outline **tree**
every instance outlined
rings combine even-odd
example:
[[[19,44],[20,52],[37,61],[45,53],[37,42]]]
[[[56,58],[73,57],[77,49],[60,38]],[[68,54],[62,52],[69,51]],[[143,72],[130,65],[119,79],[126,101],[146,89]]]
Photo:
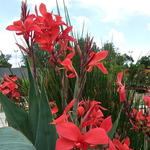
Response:
[[[150,67],[150,55],[148,56],[143,56],[139,61],[138,59],[137,64],[144,65],[145,69],[149,69]]]
[[[121,54],[118,52],[118,48],[116,48],[114,44],[111,42],[106,42],[102,48],[102,50],[108,50],[108,52],[109,52],[107,57],[106,60],[107,61],[110,63],[110,62],[114,64],[115,65],[126,67],[129,67],[134,61],[132,57],[133,56],[130,56],[126,54]]]
[[[0,67],[6,67],[11,68],[12,65],[7,61],[11,58],[11,55],[5,55],[1,52],[3,51],[0,51]]]

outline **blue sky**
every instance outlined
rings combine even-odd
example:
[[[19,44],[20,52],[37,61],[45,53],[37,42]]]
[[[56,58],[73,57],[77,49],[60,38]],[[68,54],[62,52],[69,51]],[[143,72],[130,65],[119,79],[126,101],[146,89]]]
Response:
[[[149,55],[150,53],[150,1],[148,0],[88,0],[66,0],[66,4],[69,10],[71,22],[75,31],[81,32],[82,28],[83,22],[85,22],[85,33],[89,32],[91,36],[93,36],[98,45],[101,46],[104,42],[109,41],[113,41],[116,47],[118,47],[121,54],[126,53],[133,56],[135,60],[144,55]],[[0,49],[3,53],[12,55],[11,63],[12,63],[14,67],[19,65],[20,59],[20,52],[15,44],[15,40],[13,32],[7,31],[5,30],[6,26],[12,24],[12,22],[19,19],[20,15],[20,10],[21,0],[7,0],[1,1],[0,10]],[[55,0],[28,0],[29,6],[32,12],[35,4],[39,5],[42,2],[46,4],[49,11],[54,10],[52,11],[56,12]],[[63,8],[62,0],[58,0],[61,8]],[[16,37],[17,41],[21,39]],[[62,13],[63,16],[63,10]]]

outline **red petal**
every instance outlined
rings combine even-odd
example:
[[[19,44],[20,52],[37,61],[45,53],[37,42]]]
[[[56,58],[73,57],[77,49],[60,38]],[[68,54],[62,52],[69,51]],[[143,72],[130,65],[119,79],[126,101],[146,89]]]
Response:
[[[14,20],[13,25],[18,26],[22,26],[22,21],[20,20],[16,21],[15,22]]]
[[[15,31],[20,31],[21,29],[20,28],[13,25],[8,25],[10,26],[7,26],[6,30]]]
[[[126,97],[125,86],[121,85],[123,86],[120,86],[118,90],[120,97],[120,102],[126,101]]]
[[[124,150],[124,148],[122,144],[119,140],[115,139],[113,139],[113,142],[117,149],[118,148],[120,150]]]
[[[66,122],[66,121],[69,116],[69,115],[64,114],[62,115],[53,121],[51,124],[58,124]]]
[[[108,54],[108,51],[101,51],[97,53],[94,53],[92,52],[90,53],[90,56],[93,56],[93,58],[88,65],[94,65],[105,58],[107,55]],[[94,55],[94,56],[93,55]]]
[[[66,73],[66,77],[68,77],[72,78],[76,76],[76,72],[72,64],[72,61],[70,59],[66,58],[65,60],[61,62],[61,66],[62,64],[66,70],[65,73]],[[67,74],[70,70],[71,73],[69,75]]]
[[[11,92],[10,91],[9,89],[6,89],[1,92],[5,95]]]
[[[144,99],[146,104],[150,109],[150,97],[148,96],[144,96]]]
[[[96,54],[93,59],[95,60],[93,61],[100,61],[106,58],[108,54],[108,51],[101,51],[97,53]]]
[[[56,127],[58,135],[69,140],[74,141],[78,141],[78,140],[81,135],[81,133],[79,129],[76,125],[71,122],[65,122],[67,123],[63,123],[56,125]]]
[[[52,114],[54,114],[58,112],[58,108],[56,107],[55,107],[51,109]]]
[[[94,65],[97,66],[104,74],[108,74],[108,71],[107,70],[102,63],[98,63]]]
[[[130,141],[129,137],[127,137],[124,139],[124,143],[128,146],[130,145]]]
[[[109,140],[107,135],[104,129],[100,128],[95,128],[93,129],[92,129],[83,135],[83,139],[86,143],[93,144],[97,144],[95,145],[100,144],[108,144],[108,140]]]
[[[72,30],[72,26],[70,26],[66,28],[62,33],[62,35],[68,35],[68,33]]]
[[[110,138],[109,140],[109,146],[108,150],[116,150],[116,149],[112,141],[111,140]]]
[[[84,115],[85,111],[85,109],[81,106],[80,105],[77,109],[78,111],[78,115],[79,117]]]
[[[64,113],[67,113],[73,106],[76,101],[76,99],[74,99],[68,104],[69,105],[65,108]]]
[[[121,80],[122,82],[123,72],[119,72],[121,73],[118,73],[117,78],[117,83],[118,85],[122,85]]]
[[[109,117],[108,117],[105,119],[103,121],[100,126],[101,128],[105,129],[106,132],[109,132],[111,130],[112,126],[112,120],[110,115]]]
[[[72,59],[75,54],[74,48],[72,47],[67,47],[67,49],[71,51],[66,57],[67,58]]]
[[[56,145],[56,149],[54,150],[71,150],[73,148],[74,144],[75,143],[71,141],[63,138],[59,138],[58,140],[57,138]]]
[[[92,66],[88,66],[90,67],[85,71],[90,72],[92,71]]]
[[[47,12],[46,5],[42,3],[41,3],[39,8],[40,12],[43,16],[47,14]]]

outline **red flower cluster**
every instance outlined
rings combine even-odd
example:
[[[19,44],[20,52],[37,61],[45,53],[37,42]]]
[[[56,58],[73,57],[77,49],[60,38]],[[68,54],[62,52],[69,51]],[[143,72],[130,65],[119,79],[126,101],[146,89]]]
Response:
[[[107,133],[111,128],[112,124],[111,121],[111,117],[109,117],[105,119],[102,117],[104,116],[101,110],[102,109],[107,110],[101,106],[100,107],[100,102],[92,101],[81,101],[78,106],[77,111],[78,109],[77,116],[80,121],[80,127],[78,127],[71,121],[73,120],[70,113],[71,113],[70,110],[76,101],[74,98],[68,105],[65,109],[63,113],[60,117],[53,121],[56,125],[57,132],[59,136],[59,138],[57,141],[56,146],[56,150],[62,150],[60,149],[66,150],[70,150],[74,148],[78,148],[82,150],[86,150],[89,148],[95,148],[99,145],[105,145],[109,143],[109,139],[107,135]]]
[[[144,96],[145,105],[142,105],[145,107],[136,109],[134,108],[132,111],[132,112],[128,109],[131,108],[130,103],[130,101],[127,101],[126,97],[125,84],[124,86],[121,82],[123,76],[123,72],[120,72],[117,77],[117,83],[119,87],[117,91],[119,92],[120,98],[120,102],[124,102],[125,106],[124,104],[124,110],[126,114],[129,118],[130,122],[135,130],[138,131],[142,132],[147,136],[149,137],[150,135],[149,136],[150,130],[150,108],[149,110],[150,106],[150,97],[148,96]]]
[[[130,121],[132,125],[135,130],[141,131],[145,133],[150,132],[150,114],[149,105],[147,104],[150,104],[146,102],[149,102],[146,100],[150,100],[150,97],[146,96],[144,96],[144,101],[145,99],[146,104],[143,109],[138,108],[140,109],[139,110],[135,109],[134,108],[132,114],[131,112],[131,116],[132,118],[131,117]],[[133,117],[135,119],[132,119]]]
[[[82,101],[78,104],[77,111],[77,117],[79,122],[80,122],[78,126],[73,123],[73,119],[71,115],[71,111],[70,111],[72,107],[76,101],[74,98],[68,105],[65,109],[62,115],[52,122],[52,124],[56,124],[57,134],[58,132],[59,138],[57,139],[56,146],[56,150],[69,150],[73,149],[88,150],[88,148],[96,149],[100,146],[107,148],[107,150],[133,150],[128,147],[130,143],[128,138],[121,142],[119,140],[115,139],[111,140],[108,136],[107,133],[111,130],[112,126],[112,123],[111,116],[104,118],[104,116],[102,110],[108,110],[106,109],[100,105],[101,103],[102,102],[92,101]]]
[[[13,25],[9,25],[6,29],[12,31],[16,31],[17,36],[18,35],[23,35],[24,38],[28,47],[29,48],[26,48],[17,43],[18,46],[30,56],[33,55],[32,52],[32,48],[36,43],[39,44],[40,48],[49,52],[49,60],[50,64],[55,65],[62,65],[63,67],[64,68],[57,67],[60,69],[66,69],[65,73],[67,77],[72,78],[73,78],[78,75],[77,74],[72,64],[72,60],[71,60],[75,54],[75,50],[74,49],[69,42],[75,42],[77,45],[76,41],[73,37],[69,36],[70,31],[72,30],[72,26],[69,26],[63,22],[61,17],[58,15],[53,14],[48,12],[45,5],[42,3],[39,8],[39,11],[41,15],[39,15],[36,6],[35,9],[35,14],[31,14],[25,15],[24,19],[21,18],[20,20],[13,22]],[[108,53],[107,51],[103,51],[101,52],[90,52],[89,55],[90,58],[85,67],[86,71],[91,72],[93,66],[97,66],[104,74],[108,73],[106,69],[103,64],[98,61],[104,60]]]
[[[13,22],[13,25],[9,25],[6,29],[12,31],[16,31],[17,36],[18,35],[23,35],[24,38],[27,44],[28,48],[25,48],[17,43],[18,46],[30,56],[32,53],[32,48],[36,43],[39,44],[40,48],[49,52],[50,56],[50,63],[56,65],[60,64],[64,66],[66,68],[66,72],[68,71],[67,67],[70,70],[71,67],[66,66],[66,60],[62,61],[61,59],[64,59],[65,56],[68,60],[67,62],[71,62],[71,58],[73,57],[75,53],[73,47],[69,46],[68,45],[69,42],[73,42],[76,40],[70,36],[69,35],[70,31],[72,30],[72,26],[69,26],[63,22],[61,17],[52,13],[49,13],[46,8],[46,6],[42,3],[39,8],[40,14],[42,15],[39,15],[37,9],[35,8],[36,15],[33,14],[27,15],[25,19],[21,19],[17,21]],[[74,77],[74,75],[68,75],[68,77]],[[62,30],[61,27],[66,29]],[[71,65],[69,64],[67,63],[67,65]]]
[[[17,92],[18,86],[15,82],[17,79],[18,81],[18,78],[14,76],[11,77],[11,76],[5,74],[4,78],[5,79],[1,81],[0,88],[0,92],[4,94],[5,95],[6,95],[11,99],[19,99],[20,98],[20,94],[21,93]]]

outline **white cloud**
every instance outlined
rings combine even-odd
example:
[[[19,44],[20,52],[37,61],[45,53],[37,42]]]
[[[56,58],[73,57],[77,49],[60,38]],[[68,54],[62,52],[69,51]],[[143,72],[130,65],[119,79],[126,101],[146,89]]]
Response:
[[[122,44],[126,42],[126,41],[125,37],[123,33],[115,29],[111,29],[106,37],[106,39],[108,39],[112,41],[113,42],[118,45],[118,44]]]
[[[4,31],[0,31],[0,39],[1,43],[0,44],[0,52],[1,50],[3,54],[10,54],[11,56],[10,60],[9,61],[13,66],[11,67],[19,67],[19,62],[20,64],[22,54],[21,53],[18,47],[15,43],[16,43],[15,37],[13,33],[9,31],[5,30]],[[21,45],[22,40],[21,42],[20,36],[17,40],[17,43],[18,41]]]
[[[140,14],[141,15],[145,15],[150,16],[150,11],[149,7],[150,5],[150,1],[148,0],[94,0],[90,1],[84,0],[73,0],[80,3],[80,6],[91,9],[96,10],[96,8],[99,12],[101,9],[104,14],[104,16],[103,21],[108,22],[115,22],[119,20],[121,20],[128,17],[128,16]]]
[[[12,48],[13,50],[18,49],[16,45],[15,44],[16,42],[12,32],[8,31],[0,31],[0,42],[1,40],[0,46],[0,50],[5,54],[11,54],[12,52]]]
[[[83,25],[84,27],[84,33],[87,29],[89,24],[91,23],[89,18],[85,16],[72,16],[71,18],[74,24],[73,25],[74,29],[73,27],[73,30],[78,30],[76,31],[81,33],[83,29]]]
[[[147,26],[147,30],[149,30],[150,32],[150,23],[148,23]]]
[[[73,16],[72,19],[74,19],[76,24],[81,25],[79,24],[83,25],[83,23],[88,24],[90,23],[90,21],[88,17],[84,16]]]

